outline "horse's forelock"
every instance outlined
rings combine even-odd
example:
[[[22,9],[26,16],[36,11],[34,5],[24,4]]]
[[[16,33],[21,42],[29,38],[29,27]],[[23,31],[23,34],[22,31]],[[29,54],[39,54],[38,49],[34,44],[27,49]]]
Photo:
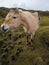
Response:
[[[17,9],[15,9],[15,13],[19,13],[19,10]]]
[[[19,12],[18,8],[13,8],[15,9],[11,9],[10,12],[12,12],[19,13]]]
[[[19,12],[18,8],[13,8],[9,10],[11,11],[9,12],[12,12],[19,13]]]

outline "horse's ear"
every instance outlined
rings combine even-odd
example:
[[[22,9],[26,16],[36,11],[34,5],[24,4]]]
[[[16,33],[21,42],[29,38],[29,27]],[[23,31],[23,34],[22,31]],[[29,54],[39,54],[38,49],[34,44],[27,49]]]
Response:
[[[11,10],[10,8],[10,12],[13,12],[12,8]]]
[[[11,11],[9,12],[12,12],[19,13],[19,12],[18,8],[13,8],[9,10]]]
[[[11,7],[10,12],[14,12],[15,10],[16,9],[12,8]]]
[[[35,12],[31,14],[33,14],[33,15],[38,17],[38,12]]]
[[[17,7],[15,10],[15,13],[19,13],[19,9]]]
[[[22,11],[23,10],[19,9],[19,13],[22,13]]]

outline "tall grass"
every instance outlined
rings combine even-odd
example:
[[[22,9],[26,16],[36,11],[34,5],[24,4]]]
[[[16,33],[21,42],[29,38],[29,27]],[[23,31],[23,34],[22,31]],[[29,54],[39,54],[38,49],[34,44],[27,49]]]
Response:
[[[45,17],[41,17],[40,24],[40,26],[37,32],[36,33],[34,41],[32,44],[34,48],[35,49],[30,49],[33,47],[29,45],[27,45],[28,41],[27,43],[27,38],[22,28],[17,29],[14,33],[8,32],[10,33],[6,33],[0,30],[0,64],[3,65],[48,65],[49,63],[49,17],[43,16]],[[0,26],[1,24],[2,23],[4,19],[0,18]],[[20,50],[23,49],[23,50],[21,53]]]

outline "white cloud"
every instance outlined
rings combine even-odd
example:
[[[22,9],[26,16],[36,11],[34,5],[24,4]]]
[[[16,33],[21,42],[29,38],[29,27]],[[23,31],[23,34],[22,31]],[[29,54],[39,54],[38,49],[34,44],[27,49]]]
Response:
[[[27,9],[34,9],[38,10],[36,9],[41,10],[49,10],[49,0],[0,0],[0,7],[10,7],[8,8],[13,7],[21,7]]]

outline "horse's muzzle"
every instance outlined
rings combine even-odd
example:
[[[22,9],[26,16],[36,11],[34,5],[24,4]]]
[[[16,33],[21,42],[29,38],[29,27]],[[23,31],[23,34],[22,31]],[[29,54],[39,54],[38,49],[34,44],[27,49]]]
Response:
[[[7,31],[9,27],[6,25],[1,25],[1,29],[4,31]]]

